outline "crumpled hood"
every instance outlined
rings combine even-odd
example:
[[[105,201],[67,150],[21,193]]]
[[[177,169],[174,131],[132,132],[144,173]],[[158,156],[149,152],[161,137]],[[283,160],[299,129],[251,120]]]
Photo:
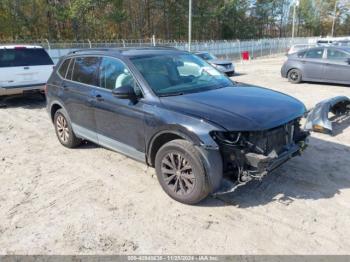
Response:
[[[252,86],[238,85],[236,86],[217,89],[203,92],[188,94],[178,96],[160,97],[161,101],[164,107],[168,109],[188,115],[203,119],[216,124],[228,130],[235,131],[253,131],[270,129],[286,123],[304,114],[306,110],[304,104],[298,100],[290,96],[278,92],[263,88]]]

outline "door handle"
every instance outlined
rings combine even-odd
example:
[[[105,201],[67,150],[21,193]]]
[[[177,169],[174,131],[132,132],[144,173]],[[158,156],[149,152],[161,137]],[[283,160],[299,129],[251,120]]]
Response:
[[[26,70],[30,69],[29,66],[25,66],[25,67],[22,68]]]
[[[103,97],[99,94],[98,93],[95,97],[97,101],[104,101]]]
[[[69,87],[65,85],[63,85],[64,92],[65,91],[69,91]]]

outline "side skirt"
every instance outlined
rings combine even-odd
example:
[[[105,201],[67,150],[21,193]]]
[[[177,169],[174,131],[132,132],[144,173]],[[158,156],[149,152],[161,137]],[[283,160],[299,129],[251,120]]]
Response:
[[[125,155],[138,161],[145,163],[146,160],[145,153],[139,151],[125,144],[109,138],[103,135],[97,133],[85,128],[78,125],[72,123],[72,127],[75,134],[79,137],[85,139],[109,149]]]

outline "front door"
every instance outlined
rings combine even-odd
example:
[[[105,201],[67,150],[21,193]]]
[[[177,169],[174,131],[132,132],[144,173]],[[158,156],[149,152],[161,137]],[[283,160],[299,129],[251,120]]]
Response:
[[[99,84],[99,88],[95,88],[94,92],[95,102],[94,101],[96,128],[99,144],[125,154],[136,159],[144,161],[145,159],[144,120],[143,101],[132,101],[128,99],[121,99],[114,96],[112,90],[125,85],[129,85],[133,86],[136,92],[141,92],[136,83],[133,76],[125,64],[119,59],[108,57],[103,57],[100,68]]]
[[[312,80],[316,80],[323,79],[323,73],[325,61],[325,59],[323,59],[324,49],[325,48],[313,48],[306,52],[305,56],[304,57],[301,62],[302,62],[303,66],[303,79]]]
[[[350,63],[349,65],[350,54],[347,53],[340,50],[337,50],[330,48],[327,51],[327,59],[325,69],[325,74],[324,74],[327,81],[331,81],[345,83],[349,83],[350,85]]]

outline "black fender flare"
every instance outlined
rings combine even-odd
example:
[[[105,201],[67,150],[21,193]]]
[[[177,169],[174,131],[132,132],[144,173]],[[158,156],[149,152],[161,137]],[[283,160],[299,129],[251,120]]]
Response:
[[[65,108],[62,102],[58,101],[59,100],[55,100],[51,102],[48,107],[48,113],[52,122],[53,122],[52,109],[55,105],[56,105],[60,106],[62,110],[64,110],[65,113],[67,118],[68,118],[69,122],[72,123],[70,116],[68,112]]]
[[[175,130],[167,129],[163,129],[155,133],[150,140],[150,141],[146,150],[147,154],[146,159],[148,165],[151,165],[151,152],[153,145],[154,141],[160,136],[164,134],[173,134],[178,136],[191,142],[196,147],[199,152],[204,165],[209,185],[209,189],[212,194],[219,189],[222,180],[223,174],[223,162],[221,154],[219,148],[209,148],[205,147],[199,137],[184,128],[180,128]]]
[[[153,134],[151,138],[147,144],[146,152],[147,154],[147,163],[151,165],[151,152],[155,142],[157,138],[158,138],[162,135],[167,134],[172,134],[180,137],[184,139],[189,141],[195,145],[201,145],[201,141],[197,136],[186,129],[182,127],[180,127],[176,125],[167,125]]]

